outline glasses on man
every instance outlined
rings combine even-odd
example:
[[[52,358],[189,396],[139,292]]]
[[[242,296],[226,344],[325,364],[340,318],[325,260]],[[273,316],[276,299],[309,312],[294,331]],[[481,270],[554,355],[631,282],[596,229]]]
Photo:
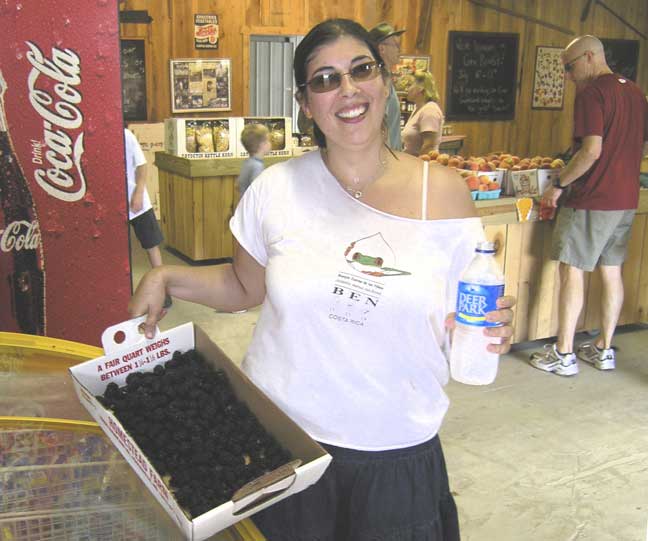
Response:
[[[316,93],[325,93],[339,88],[345,75],[349,75],[353,82],[358,83],[369,81],[375,79],[381,71],[383,64],[375,61],[367,61],[353,67],[347,72],[343,73],[336,71],[319,74],[315,76],[305,83],[298,86],[301,88],[309,86],[312,91]]]
[[[570,61],[565,63],[564,66],[564,70],[567,72],[571,72],[576,61],[587,54],[587,51],[582,54],[578,56]]]

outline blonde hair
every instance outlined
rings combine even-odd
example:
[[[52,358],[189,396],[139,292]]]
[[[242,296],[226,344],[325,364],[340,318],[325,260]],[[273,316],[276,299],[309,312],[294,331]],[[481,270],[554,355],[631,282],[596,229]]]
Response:
[[[246,150],[251,156],[258,152],[261,145],[264,141],[268,139],[269,131],[267,127],[261,124],[255,123],[251,124],[247,124],[241,132],[241,142]]]
[[[438,102],[440,98],[434,78],[430,72],[423,70],[416,70],[414,74],[414,82],[422,87],[426,101],[431,101]]]

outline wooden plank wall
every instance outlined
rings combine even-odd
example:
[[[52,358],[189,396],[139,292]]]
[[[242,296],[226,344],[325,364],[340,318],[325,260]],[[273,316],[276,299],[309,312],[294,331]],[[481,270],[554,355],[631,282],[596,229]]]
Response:
[[[230,117],[247,114],[247,87],[249,34],[274,34],[295,35],[304,34],[311,26],[328,17],[352,17],[369,27],[382,20],[387,20],[397,27],[407,29],[403,42],[402,54],[425,54],[431,57],[432,70],[442,94],[442,106],[445,99],[447,56],[447,35],[450,30],[502,32],[520,33],[519,68],[519,90],[514,121],[453,123],[455,133],[469,136],[463,154],[479,154],[494,150],[506,150],[521,155],[552,155],[565,150],[570,144],[572,105],[574,90],[571,84],[567,85],[563,111],[535,111],[530,108],[536,45],[565,46],[572,36],[487,8],[478,6],[467,0],[241,0],[234,2],[222,0],[125,0],[120,3],[121,9],[136,10],[147,9],[154,21],[149,25],[121,25],[121,37],[143,37],[147,42],[149,121],[160,121],[170,116],[169,59],[227,57],[232,59],[233,85],[233,108]],[[603,8],[593,5],[585,22],[581,24],[580,17],[587,0],[485,0],[490,4],[540,19],[570,30],[576,35],[590,33],[602,37],[640,40],[639,84],[648,94],[648,41],[642,39]],[[200,51],[193,48],[193,14],[215,14],[219,16],[221,38],[218,51]],[[644,0],[605,0],[607,5],[644,33],[648,35],[648,2]],[[432,2],[432,18],[429,42],[420,49],[415,47],[419,16],[425,2]]]

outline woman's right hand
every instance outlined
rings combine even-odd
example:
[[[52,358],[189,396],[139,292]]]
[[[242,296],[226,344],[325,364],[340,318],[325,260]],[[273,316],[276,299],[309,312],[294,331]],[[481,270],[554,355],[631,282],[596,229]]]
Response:
[[[163,267],[158,267],[151,270],[144,275],[140,281],[128,305],[128,310],[132,318],[135,317],[146,315],[146,319],[144,323],[144,331],[146,338],[151,339],[154,335],[157,322],[163,318],[166,314],[167,310],[163,308],[166,292],[163,269]]]

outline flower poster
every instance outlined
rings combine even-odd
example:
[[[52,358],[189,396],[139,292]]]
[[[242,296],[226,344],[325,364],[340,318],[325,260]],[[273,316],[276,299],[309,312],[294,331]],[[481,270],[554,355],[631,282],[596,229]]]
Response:
[[[532,109],[563,109],[564,87],[564,69],[561,57],[562,48],[558,47],[537,46],[532,99]]]

